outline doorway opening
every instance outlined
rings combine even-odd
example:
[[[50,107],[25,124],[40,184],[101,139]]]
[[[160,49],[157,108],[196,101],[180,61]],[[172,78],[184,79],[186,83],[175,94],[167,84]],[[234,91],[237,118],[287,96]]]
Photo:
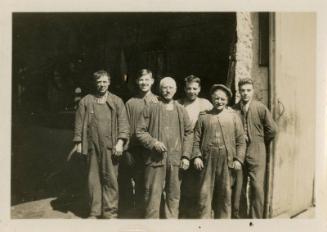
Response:
[[[171,76],[176,79],[179,88],[175,98],[183,97],[183,81],[185,77],[191,74],[198,76],[202,79],[202,97],[208,97],[209,88],[214,83],[221,83],[226,84],[230,63],[230,59],[235,41],[236,27],[236,13],[231,13],[13,13],[13,107],[33,112],[56,111],[63,111],[71,109],[73,89],[80,86],[84,95],[91,91],[90,77],[92,73],[99,69],[109,70],[112,77],[111,91],[117,94],[126,101],[133,93],[136,72],[142,68],[147,68],[153,71],[154,76],[157,80],[164,76]],[[61,76],[62,82],[60,87],[53,81],[57,75]],[[50,91],[59,90],[56,98],[51,97]],[[126,81],[127,88],[121,85]],[[158,92],[155,85],[154,92]]]

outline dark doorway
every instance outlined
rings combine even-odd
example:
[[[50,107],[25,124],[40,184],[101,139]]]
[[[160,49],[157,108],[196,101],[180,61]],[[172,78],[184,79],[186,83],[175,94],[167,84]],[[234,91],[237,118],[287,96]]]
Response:
[[[72,127],[74,119],[74,110],[73,105],[74,91],[78,87],[82,89],[82,96],[91,91],[90,75],[99,69],[105,69],[111,72],[112,79],[110,90],[126,100],[133,94],[135,74],[140,68],[150,68],[157,80],[166,75],[172,76],[177,80],[179,87],[176,98],[183,96],[183,79],[188,75],[193,74],[202,78],[202,96],[208,97],[209,87],[214,83],[226,83],[228,74],[230,53],[235,42],[236,18],[235,13],[13,13],[13,41],[12,80],[13,84],[12,121],[12,204],[52,197],[57,195],[64,183],[52,183],[51,178],[59,173],[63,168],[66,156],[71,149]],[[155,86],[153,92],[158,92]]]
[[[150,68],[157,79],[166,75],[176,78],[180,86],[184,78],[190,74],[197,75],[203,79],[203,95],[207,96],[209,86],[214,83],[225,83],[228,71],[230,52],[234,42],[236,23],[235,13],[13,13],[13,81],[14,107],[22,108],[26,110],[35,112],[51,110],[63,111],[68,108],[72,102],[74,87],[81,86],[84,95],[91,90],[88,79],[92,73],[98,69],[105,69],[109,70],[113,78],[111,90],[127,100],[129,94],[119,91],[123,75],[127,73],[128,81],[128,90],[132,92],[136,71],[142,68]],[[61,99],[54,100],[49,93],[53,87],[53,80],[55,75],[61,75],[63,92],[57,91],[57,94],[62,94]],[[180,97],[183,93],[181,88],[176,97]]]

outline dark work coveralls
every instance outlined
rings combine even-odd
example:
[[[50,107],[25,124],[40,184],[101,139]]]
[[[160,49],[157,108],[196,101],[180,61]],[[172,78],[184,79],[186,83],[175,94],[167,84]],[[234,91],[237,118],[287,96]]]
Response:
[[[247,149],[243,171],[238,171],[238,175],[235,187],[235,200],[233,208],[235,218],[240,217],[263,218],[264,208],[264,190],[266,167],[266,146],[275,136],[277,132],[277,128],[276,124],[272,118],[271,114],[264,104],[253,99],[249,104],[248,110],[246,111],[241,103],[236,104],[233,108],[237,111],[243,123],[247,138]],[[247,201],[246,190],[248,178],[249,177],[250,184],[250,205],[247,207]]]
[[[165,110],[162,111],[161,133],[162,141],[169,150],[161,155],[165,156],[165,165],[158,167],[147,166],[145,170],[145,189],[147,190],[145,194],[146,210],[146,218],[159,218],[160,201],[162,193],[164,193],[164,218],[178,218],[178,212],[180,196],[180,189],[181,179],[179,165],[173,164],[172,159],[173,157],[180,156],[181,148],[181,142],[179,136],[179,126],[177,110],[175,109],[171,111]]]
[[[89,163],[88,182],[88,187],[90,208],[90,212],[89,216],[102,216],[105,218],[116,218],[118,209],[118,179],[117,181],[118,162],[113,155],[117,139],[127,140],[129,135],[129,127],[125,107],[121,99],[109,92],[105,103],[96,103],[96,97],[90,94],[86,96],[80,101],[78,110],[76,112],[74,136],[73,141],[82,143],[82,153],[87,155]]]
[[[118,174],[118,160],[112,154],[112,149],[113,147],[111,135],[111,113],[109,107],[105,104],[94,103],[94,115],[91,120],[89,134],[91,142],[91,146],[89,148],[89,168],[88,185],[90,197],[90,216],[99,216],[103,213],[103,217],[113,218],[117,218],[118,204],[118,184],[117,180]]]
[[[121,217],[131,217],[142,218],[144,215],[144,170],[145,168],[143,156],[146,154],[145,149],[136,138],[136,128],[138,120],[142,113],[145,107],[150,106],[148,105],[158,103],[158,96],[150,92],[144,96],[137,95],[126,102],[126,109],[130,126],[130,140],[127,151],[124,154],[119,167],[120,200],[119,209]],[[135,183],[133,187],[132,181]]]
[[[165,109],[164,103],[159,103],[153,105],[145,110],[141,117],[137,129],[137,137],[140,141],[148,150],[145,159],[145,218],[160,218],[160,209],[161,197],[163,194],[163,218],[178,218],[179,209],[181,177],[180,174],[180,163],[182,158],[190,159],[193,137],[193,132],[189,117],[185,109],[179,103],[174,104],[174,110],[170,111]],[[164,143],[168,150],[167,152],[159,153],[154,150],[154,145],[156,141],[160,141]]]
[[[231,110],[226,109],[218,114],[213,110],[206,113],[201,113],[197,124],[195,128],[194,135],[193,158],[200,157],[204,163],[204,169],[200,171],[200,183],[197,209],[198,209],[198,218],[211,218],[211,212],[214,211],[214,218],[231,218],[232,188],[231,190],[232,182],[233,161],[237,160],[241,163],[243,163],[245,152],[245,144],[244,133],[241,122],[237,115]]]

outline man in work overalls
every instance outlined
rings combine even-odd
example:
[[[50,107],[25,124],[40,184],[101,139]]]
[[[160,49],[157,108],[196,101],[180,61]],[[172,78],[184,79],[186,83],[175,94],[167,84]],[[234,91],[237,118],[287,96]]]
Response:
[[[180,169],[186,170],[189,166],[189,161],[192,149],[193,136],[193,132],[190,120],[185,108],[173,100],[176,90],[176,83],[174,79],[170,77],[165,77],[160,82],[160,93],[163,100],[146,108],[141,116],[137,126],[136,135],[141,144],[147,149],[145,160],[145,218],[160,218],[160,207],[161,197],[163,194],[163,218],[178,218],[179,211],[180,191],[181,178]]]
[[[245,209],[250,215],[241,215],[242,217],[263,218],[264,208],[264,189],[266,166],[266,146],[272,141],[275,136],[277,131],[277,127],[270,112],[264,104],[253,99],[254,90],[253,86],[253,82],[251,78],[246,78],[239,81],[238,85],[241,98],[240,102],[233,107],[238,113],[242,120],[245,132],[247,148],[243,172],[242,171],[238,173],[237,182],[237,187],[235,195],[241,195],[241,200],[240,204],[244,206],[247,202],[246,197],[246,190],[248,178],[249,176],[250,192],[250,205],[247,207],[242,207],[239,205],[234,206],[234,217],[236,218],[240,217],[239,213],[244,214],[244,212],[239,212],[240,208]]]
[[[88,156],[89,169],[88,172],[88,188],[90,208],[89,218],[94,218],[98,217],[107,218],[116,218],[118,209],[118,179],[117,181],[119,157],[122,155],[124,145],[129,137],[129,126],[125,107],[121,99],[107,90],[110,84],[110,75],[105,71],[101,70],[94,73],[93,76],[96,88],[94,94],[89,94],[80,100],[79,106],[76,112],[74,136],[74,140],[77,151]]]

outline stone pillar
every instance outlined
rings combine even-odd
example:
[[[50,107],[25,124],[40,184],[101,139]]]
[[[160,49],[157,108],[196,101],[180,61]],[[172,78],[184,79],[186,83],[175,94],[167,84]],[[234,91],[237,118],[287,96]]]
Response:
[[[238,102],[239,100],[238,85],[239,80],[246,78],[252,78],[251,74],[253,55],[253,25],[251,17],[251,13],[247,12],[238,12],[236,15],[237,25],[236,27],[237,33],[236,54],[235,79],[236,98],[235,101]]]
[[[258,13],[242,12],[236,13],[237,21],[237,26],[236,28],[237,32],[236,55],[235,79],[236,99],[235,99],[237,103],[239,99],[238,86],[239,80],[245,78],[253,78],[255,85],[255,98],[261,101],[268,106],[268,67],[259,66],[259,20]]]

